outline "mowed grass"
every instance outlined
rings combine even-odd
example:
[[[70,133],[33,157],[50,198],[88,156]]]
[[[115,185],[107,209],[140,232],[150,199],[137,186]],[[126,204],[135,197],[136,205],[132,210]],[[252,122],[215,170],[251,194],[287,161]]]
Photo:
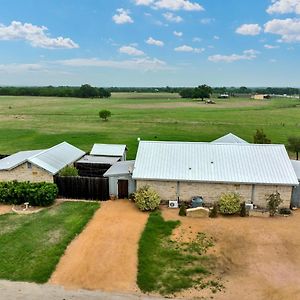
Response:
[[[140,289],[144,292],[158,292],[164,295],[169,295],[191,287],[198,288],[210,288],[215,292],[221,289],[222,285],[217,281],[211,279],[211,269],[214,268],[214,258],[206,255],[207,249],[213,246],[213,241],[202,233],[198,234],[197,239],[185,243],[181,243],[171,240],[172,231],[181,223],[178,221],[165,221],[162,217],[160,212],[155,212],[150,214],[148,221],[139,243],[138,258],[139,260],[137,282]]]
[[[75,236],[81,232],[84,227],[99,207],[99,203],[75,203],[67,202],[60,205],[44,210],[38,214],[26,215],[8,214],[0,216],[0,278],[15,281],[24,281],[42,283],[47,282],[64,252],[68,244],[73,240]]]
[[[262,128],[273,143],[286,143],[289,136],[300,135],[300,104],[299,99],[276,99],[269,101],[255,101],[248,99],[233,98],[229,100],[217,100],[217,105],[206,105],[200,101],[180,99],[177,94],[155,93],[156,94],[122,93],[113,95],[111,99],[46,98],[42,97],[12,97],[4,96],[0,97],[0,154],[10,154],[20,150],[37,149],[42,149],[63,141],[69,142],[89,152],[94,143],[126,143],[129,149],[128,158],[131,159],[135,157],[138,143],[137,138],[149,140],[210,141],[229,132],[234,133],[252,143],[254,131],[258,128]],[[99,119],[98,112],[103,109],[107,109],[112,112],[112,116],[108,122],[104,122]]]

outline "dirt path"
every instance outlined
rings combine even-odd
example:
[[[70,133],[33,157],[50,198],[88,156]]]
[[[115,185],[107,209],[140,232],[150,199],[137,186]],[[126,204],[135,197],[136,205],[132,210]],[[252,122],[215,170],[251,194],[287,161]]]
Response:
[[[110,201],[101,203],[101,207],[94,216],[83,232],[68,247],[65,254],[61,259],[49,282],[73,289],[84,289],[125,292],[135,292],[139,290],[136,285],[138,241],[147,221],[148,215],[137,210],[135,206],[128,201],[122,200]]]
[[[12,205],[0,205],[0,215],[12,212]]]
[[[226,292],[214,295],[214,300],[233,300],[237,299],[250,300],[258,299],[263,300],[300,299],[300,236],[299,232],[300,224],[300,211],[297,211],[292,217],[262,218],[238,218],[196,219],[178,217],[178,211],[168,210],[163,210],[163,214],[166,219],[180,219],[182,224],[179,228],[175,230],[174,237],[182,236],[182,230],[186,237],[193,236],[198,232],[204,232],[212,236],[216,240],[215,245],[215,254],[218,258],[218,271],[224,280]],[[178,296],[190,296],[198,297],[204,294],[200,291],[188,291]]]

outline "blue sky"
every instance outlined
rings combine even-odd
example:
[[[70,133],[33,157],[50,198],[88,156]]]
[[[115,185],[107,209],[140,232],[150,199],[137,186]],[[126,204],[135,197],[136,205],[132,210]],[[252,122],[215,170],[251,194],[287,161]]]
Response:
[[[97,86],[194,86],[205,83],[214,86],[300,86],[300,46],[300,0],[112,0],[108,1],[100,0],[53,0],[49,1],[31,0],[0,0],[1,5],[0,20],[0,85],[79,85],[86,83]]]

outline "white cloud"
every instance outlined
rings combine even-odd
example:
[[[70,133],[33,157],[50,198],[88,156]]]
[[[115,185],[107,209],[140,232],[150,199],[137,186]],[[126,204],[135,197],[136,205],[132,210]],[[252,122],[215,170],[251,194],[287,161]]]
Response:
[[[218,36],[216,34],[213,38],[213,39],[218,40],[221,38]]]
[[[160,47],[164,46],[164,42],[159,40],[156,40],[151,37],[150,36],[146,42],[147,44],[152,45],[158,46]]]
[[[259,35],[262,29],[259,25],[260,24],[244,24],[242,25],[236,29],[236,33],[243,35],[250,35],[252,36]]]
[[[118,10],[117,8],[117,13],[112,17],[113,21],[117,24],[121,24],[132,23],[134,22],[132,18],[130,16],[130,11],[128,10],[122,9],[124,8],[119,8]]]
[[[148,6],[153,3],[154,0],[134,0],[136,5],[143,5]]]
[[[153,71],[157,70],[170,69],[165,62],[155,58],[152,59],[148,58],[137,58],[129,60],[118,61],[114,60],[101,60],[96,58],[92,58],[88,59],[83,58],[81,59],[73,59],[57,61],[57,63],[65,66],[74,67],[87,67],[110,68],[119,69],[138,70]]]
[[[154,2],[154,7],[156,8],[163,9],[167,9],[177,11],[177,10],[194,11],[203,11],[204,9],[200,4],[186,0],[160,0]]]
[[[278,44],[277,46],[273,45],[266,44],[265,43],[264,48],[269,49],[275,49],[279,48]]]
[[[298,0],[272,0],[272,2],[273,4],[268,7],[267,12],[267,13],[272,14],[282,14],[293,13],[300,14],[300,1]]]
[[[230,63],[237,61],[244,60],[252,60],[256,58],[258,53],[259,53],[258,51],[251,49],[249,50],[244,50],[242,54],[220,55],[221,54],[213,55],[208,57],[208,60],[215,63],[221,62]]]
[[[300,19],[294,19],[289,18],[285,19],[274,19],[266,23],[264,29],[265,33],[269,33],[273,34],[280,35],[279,43],[280,42],[284,42],[289,43],[296,42],[300,42]]]
[[[122,46],[119,50],[120,53],[125,54],[132,56],[142,56],[146,54],[142,51],[138,49],[133,46]]]
[[[166,9],[176,11],[180,10],[191,11],[204,11],[204,8],[199,3],[188,1],[190,0],[134,0],[135,4],[137,5],[141,5],[150,6],[155,9]]]
[[[166,13],[163,14],[163,15],[166,20],[170,22],[179,23],[183,21],[182,17],[172,14],[174,13],[168,12]]]
[[[33,72],[42,70],[43,66],[40,64],[0,64],[0,72],[3,73],[18,73],[29,72]]]
[[[206,49],[202,48],[194,48],[190,46],[186,45],[184,45],[174,48],[174,51],[179,52],[188,52],[201,53]]]
[[[202,40],[202,39],[198,37],[194,37],[193,40],[193,42],[201,42]]]
[[[212,23],[216,20],[213,18],[204,18],[200,20],[200,23],[204,25],[207,25]]]
[[[16,21],[12,21],[10,25],[6,26],[0,23],[0,40],[24,40],[30,43],[34,47],[46,48],[51,49],[59,49],[57,48],[66,49],[79,48],[79,45],[77,44],[69,38],[58,37],[56,38],[52,38],[47,35],[48,28],[44,26],[37,26],[30,23],[23,23]]]
[[[182,37],[183,35],[183,33],[181,32],[173,31],[173,34],[178,37]]]

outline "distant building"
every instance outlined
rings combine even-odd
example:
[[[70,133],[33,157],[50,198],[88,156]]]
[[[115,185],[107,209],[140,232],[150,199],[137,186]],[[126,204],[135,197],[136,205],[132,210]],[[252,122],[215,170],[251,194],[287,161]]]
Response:
[[[251,98],[255,100],[266,100],[271,99],[271,96],[268,94],[255,94],[257,95],[253,95]]]
[[[220,99],[229,99],[229,95],[227,94],[221,94],[217,97]]]

